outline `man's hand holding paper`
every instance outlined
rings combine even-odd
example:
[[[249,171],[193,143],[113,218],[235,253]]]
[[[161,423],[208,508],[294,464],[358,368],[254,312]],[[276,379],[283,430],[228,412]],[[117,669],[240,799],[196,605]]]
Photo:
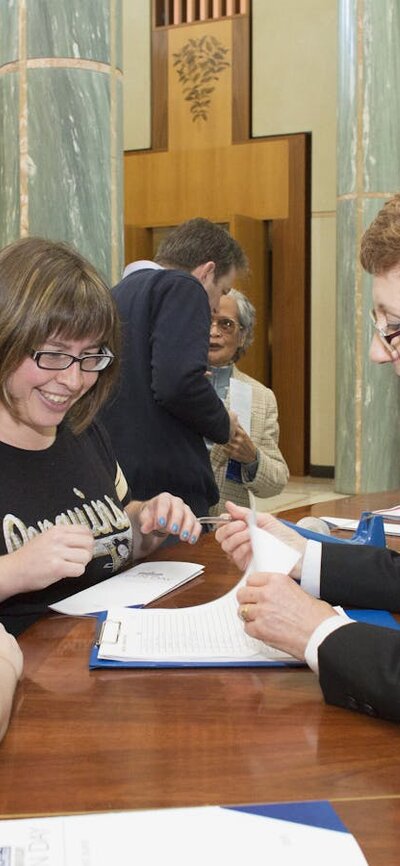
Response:
[[[250,509],[237,506],[231,502],[226,502],[226,512],[231,516],[232,521],[219,528],[216,533],[216,538],[222,548],[233,560],[240,570],[245,571],[249,566],[252,556],[252,548],[248,523],[248,517],[250,513]],[[277,539],[298,552],[299,557],[289,574],[296,579],[300,578],[302,561],[306,547],[306,540],[298,533],[269,514],[259,512],[256,516],[257,526],[261,529],[265,530]],[[264,561],[263,569],[275,570]]]

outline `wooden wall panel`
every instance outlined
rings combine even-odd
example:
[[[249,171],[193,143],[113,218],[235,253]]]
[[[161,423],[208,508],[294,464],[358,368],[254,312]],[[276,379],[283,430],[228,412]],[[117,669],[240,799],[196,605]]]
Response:
[[[125,262],[127,263],[142,259],[152,260],[153,256],[153,239],[151,229],[141,228],[131,225],[125,225]]]
[[[151,68],[152,86],[151,119],[151,146],[153,150],[165,150],[168,146],[168,30],[153,30],[152,37]]]
[[[287,137],[289,148],[289,213],[287,219],[273,222],[272,231],[272,386],[277,398],[281,425],[280,447],[288,462],[291,474],[301,476],[309,473],[310,425],[310,224],[311,216],[310,193],[310,165],[311,135],[301,134]]]
[[[270,375],[268,367],[268,320],[269,290],[267,278],[266,257],[267,244],[266,233],[266,222],[257,220],[235,214],[229,225],[229,231],[245,251],[248,257],[250,266],[250,273],[248,277],[235,280],[235,288],[243,292],[255,306],[257,315],[254,341],[238,364],[242,371],[264,383],[269,383]]]
[[[284,218],[288,215],[289,149],[287,140],[282,139],[252,140],[252,141],[223,148],[165,152],[128,152],[125,156],[125,217],[127,224],[140,226],[175,225],[191,217],[203,216],[217,222],[229,222],[233,214],[237,213],[256,219]]]
[[[250,37],[249,33],[250,27],[250,19],[248,15],[232,20],[232,142],[237,143],[249,140],[251,127],[250,96]]]

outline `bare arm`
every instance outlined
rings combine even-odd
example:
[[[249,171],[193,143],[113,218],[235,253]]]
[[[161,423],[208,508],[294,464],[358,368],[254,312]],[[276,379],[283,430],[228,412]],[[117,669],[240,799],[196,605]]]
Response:
[[[14,637],[6,632],[3,625],[0,624],[0,739],[2,739],[7,729],[11,712],[14,693],[18,680],[22,677],[23,663],[23,657],[20,649]]]

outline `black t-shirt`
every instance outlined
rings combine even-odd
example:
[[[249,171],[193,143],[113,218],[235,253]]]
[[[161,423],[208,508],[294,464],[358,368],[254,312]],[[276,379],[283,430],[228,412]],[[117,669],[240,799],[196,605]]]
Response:
[[[44,589],[17,594],[0,603],[0,620],[11,633],[17,634],[44,613],[48,605],[111,576],[127,565],[132,553],[132,534],[130,521],[123,507],[131,499],[129,488],[117,493],[116,485],[117,465],[107,434],[99,424],[94,423],[79,436],[74,435],[65,423],[60,426],[54,443],[50,448],[38,451],[20,449],[0,442],[0,555],[11,553],[35,536],[56,524],[81,524],[89,526],[93,533],[95,541],[94,555],[81,578],[65,578]]]

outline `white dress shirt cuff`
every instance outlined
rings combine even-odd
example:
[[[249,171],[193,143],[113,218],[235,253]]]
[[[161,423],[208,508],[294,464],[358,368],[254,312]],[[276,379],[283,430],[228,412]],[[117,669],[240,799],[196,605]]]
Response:
[[[320,575],[321,567],[322,547],[321,543],[314,540],[308,540],[305,553],[303,559],[300,585],[302,589],[312,596],[320,598]]]
[[[338,606],[334,608],[338,615],[334,615],[322,621],[316,628],[312,634],[307,644],[305,652],[305,659],[309,667],[318,675],[319,671],[318,660],[318,649],[327,636],[336,630],[354,621],[345,613],[341,607]]]

